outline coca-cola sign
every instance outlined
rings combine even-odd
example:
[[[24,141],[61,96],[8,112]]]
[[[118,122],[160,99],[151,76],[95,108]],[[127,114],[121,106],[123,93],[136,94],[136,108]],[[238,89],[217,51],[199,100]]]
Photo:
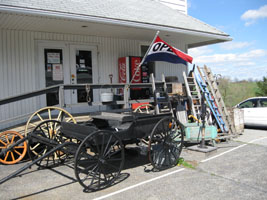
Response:
[[[141,58],[139,57],[132,57],[131,62],[131,75],[132,83],[139,83],[143,82],[141,80],[141,71],[140,67],[138,70],[138,67],[141,61]]]
[[[126,57],[121,57],[123,58],[119,58],[118,63],[119,61],[118,65],[119,63],[119,83],[126,83],[126,77],[127,79],[126,74]]]

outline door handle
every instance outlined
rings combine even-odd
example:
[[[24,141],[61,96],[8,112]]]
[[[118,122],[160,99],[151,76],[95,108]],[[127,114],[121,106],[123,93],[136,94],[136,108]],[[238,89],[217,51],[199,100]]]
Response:
[[[73,74],[71,74],[71,84],[73,85],[75,82],[75,75]],[[72,90],[73,95],[75,92],[75,90]]]

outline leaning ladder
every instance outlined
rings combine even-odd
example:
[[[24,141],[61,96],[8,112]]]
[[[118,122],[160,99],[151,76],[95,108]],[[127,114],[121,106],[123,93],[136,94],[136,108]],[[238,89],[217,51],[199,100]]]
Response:
[[[193,115],[196,117],[199,112],[201,105],[201,96],[200,91],[195,79],[195,75],[194,73],[190,73],[189,76],[186,76],[185,72],[183,72],[183,76],[185,84],[187,95],[190,99],[190,102]]]
[[[228,128],[229,126],[229,133],[231,134],[235,133],[235,128],[232,120],[228,112],[222,97],[218,87],[217,83],[214,79],[214,77],[210,69],[205,64],[203,70],[205,76],[212,95],[213,96],[218,107],[219,112],[220,112],[225,123]]]
[[[171,112],[173,117],[174,115],[171,102],[169,97],[168,94],[167,89],[167,85],[166,83],[164,74],[162,74],[162,80],[163,86],[157,88],[155,82],[155,78],[154,80],[153,72],[150,76],[152,83],[152,91],[154,95],[155,110],[155,114],[163,113],[164,112]]]
[[[207,86],[203,80],[199,75],[197,78],[196,76],[196,80],[201,90],[205,97],[207,104],[208,102],[209,107],[211,110],[214,116],[219,127],[223,133],[228,132],[228,130],[223,120],[221,115],[218,110],[218,108],[215,103],[215,101],[210,94],[209,89],[208,91]]]

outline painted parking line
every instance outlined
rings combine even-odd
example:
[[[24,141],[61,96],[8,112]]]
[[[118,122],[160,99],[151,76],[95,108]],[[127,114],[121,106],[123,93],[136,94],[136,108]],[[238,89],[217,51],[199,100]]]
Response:
[[[243,147],[248,145],[249,144],[253,143],[260,140],[267,139],[267,137],[262,137],[264,138],[259,138],[251,141],[247,143],[234,148],[229,150],[222,153],[206,159],[199,162],[203,163],[214,159],[223,155],[231,152]]]
[[[148,183],[171,175],[176,173],[181,172],[185,170],[185,168],[182,168],[162,175],[145,181],[139,183],[125,188],[108,194],[106,195],[95,198],[94,200],[101,200],[112,196],[132,189]],[[260,140],[267,139],[267,137],[263,137],[263,138],[256,139],[251,141],[247,143],[234,148],[217,155],[207,159],[200,161],[202,163],[206,162],[210,160],[214,159],[226,154],[243,147]]]
[[[147,180],[131,186],[125,188],[109,194],[93,199],[95,200],[99,200],[104,199],[106,198],[122,192],[129,190],[134,188],[154,181],[168,176],[182,171],[186,169],[184,168],[180,169],[179,169],[157,177]]]

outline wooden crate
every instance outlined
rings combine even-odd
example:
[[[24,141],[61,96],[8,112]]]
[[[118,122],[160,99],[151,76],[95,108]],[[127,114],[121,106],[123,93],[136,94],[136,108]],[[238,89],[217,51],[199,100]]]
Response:
[[[183,86],[182,83],[171,83],[171,89],[170,94],[172,95],[177,94],[182,96],[186,93],[184,92],[185,90]]]

